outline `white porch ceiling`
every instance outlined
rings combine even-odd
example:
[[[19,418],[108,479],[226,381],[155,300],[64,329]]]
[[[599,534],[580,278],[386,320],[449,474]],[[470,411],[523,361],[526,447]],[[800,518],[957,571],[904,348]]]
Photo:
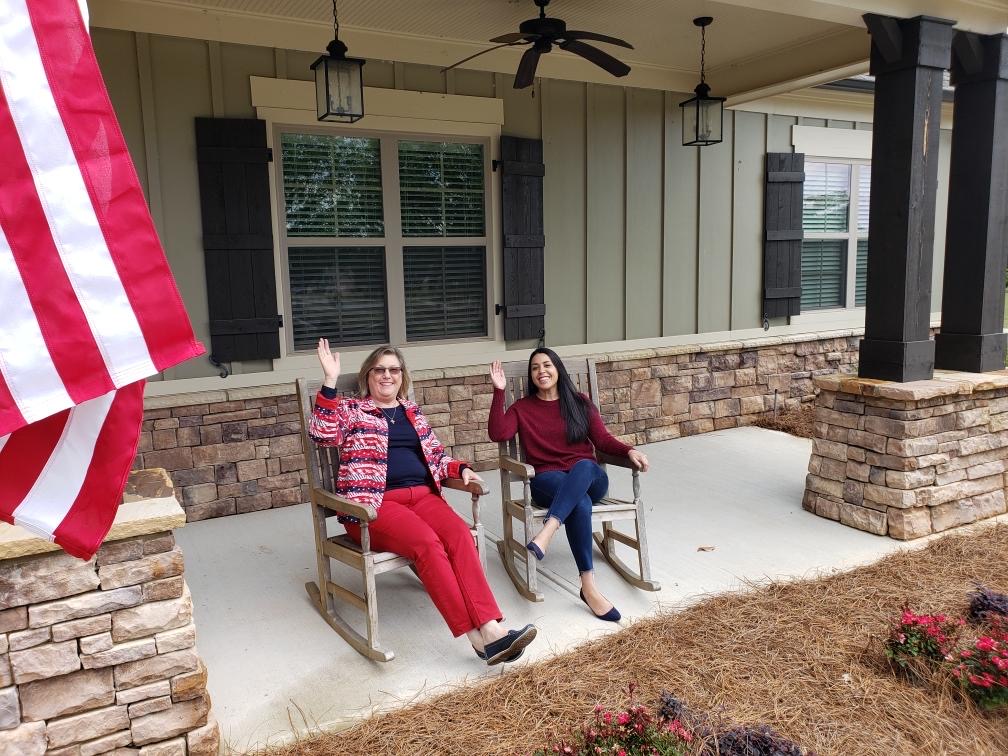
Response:
[[[568,28],[596,31],[628,40],[635,50],[606,48],[632,66],[631,74],[620,81],[575,56],[557,50],[542,58],[539,70],[541,76],[682,91],[690,91],[698,79],[699,33],[690,21],[701,14],[715,17],[707,33],[707,76],[716,94],[731,95],[734,102],[866,72],[869,38],[860,17],[869,11],[909,17],[923,13],[957,20],[962,28],[988,33],[1008,29],[1008,0],[768,0],[551,0],[547,14],[567,21]],[[488,46],[488,39],[517,29],[518,23],[539,13],[532,0],[338,0],[342,35],[354,56],[444,66]],[[306,50],[322,50],[333,32],[330,0],[89,0],[92,25]],[[469,68],[513,74],[523,47],[499,50],[465,64]]]

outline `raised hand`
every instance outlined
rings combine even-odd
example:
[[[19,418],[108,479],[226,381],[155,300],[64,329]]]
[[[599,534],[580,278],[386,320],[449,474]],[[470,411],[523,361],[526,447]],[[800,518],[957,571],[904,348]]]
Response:
[[[493,386],[497,389],[503,390],[506,386],[506,381],[505,374],[500,361],[496,360],[491,364],[489,373]]]
[[[324,338],[320,338],[317,350],[318,358],[324,373],[324,385],[330,388],[335,388],[340,372],[340,359],[338,351],[334,354],[330,349],[328,340]]]

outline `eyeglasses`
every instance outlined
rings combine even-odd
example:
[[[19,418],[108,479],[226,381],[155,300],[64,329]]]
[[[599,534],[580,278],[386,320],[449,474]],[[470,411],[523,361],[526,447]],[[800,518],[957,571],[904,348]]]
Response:
[[[377,378],[387,372],[392,377],[398,377],[402,371],[401,367],[387,367],[378,366],[370,368],[370,373]]]

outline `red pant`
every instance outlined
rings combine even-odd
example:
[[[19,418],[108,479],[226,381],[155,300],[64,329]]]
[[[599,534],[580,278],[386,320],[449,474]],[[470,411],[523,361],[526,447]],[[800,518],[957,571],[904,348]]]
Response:
[[[440,496],[433,492],[428,485],[386,491],[376,520],[369,524],[372,549],[392,552],[414,560],[420,578],[437,609],[442,615],[455,638],[492,620],[501,620],[502,616],[485,577],[469,527]],[[346,523],[346,531],[355,541],[360,542],[360,527],[354,523]]]

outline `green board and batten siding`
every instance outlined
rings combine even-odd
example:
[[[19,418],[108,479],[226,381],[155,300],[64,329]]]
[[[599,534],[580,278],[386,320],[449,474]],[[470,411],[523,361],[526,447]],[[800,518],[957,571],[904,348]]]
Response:
[[[791,127],[800,121],[796,117],[726,111],[723,144],[703,149],[681,147],[679,102],[686,94],[552,80],[540,81],[535,91],[511,89],[509,76],[466,70],[442,74],[434,67],[371,60],[364,70],[366,85],[502,98],[504,105],[503,133],[543,140],[547,177],[544,189],[545,236],[546,340],[552,346],[752,328],[760,326],[762,164],[766,151],[791,151]],[[193,121],[196,116],[254,117],[248,82],[250,75],[309,80],[313,52],[260,48],[94,28],[95,47],[182,294],[199,338],[209,343],[207,295],[203,269]],[[168,371],[166,378],[212,376],[217,371],[205,361],[195,360]],[[233,364],[236,373],[269,370],[268,361]],[[935,240],[944,236],[944,220],[939,217]],[[835,122],[823,125],[840,128],[864,125]],[[804,125],[819,125],[814,119],[800,119]]]
[[[585,84],[550,80],[544,83],[541,90],[543,122],[551,125],[543,141],[544,163],[553,166],[563,166],[562,170],[551,171],[544,181],[544,218],[550,219],[549,238],[549,253],[552,258],[565,260],[565,266],[545,264],[546,317],[551,329],[568,334],[582,343],[587,340],[586,304],[587,280],[585,251],[587,235],[585,187],[586,121],[585,116]],[[564,307],[556,307],[551,304],[562,290]]]
[[[586,197],[587,213],[587,287],[586,296],[587,342],[601,342],[625,339],[626,274],[625,267],[626,128],[625,93],[622,88],[603,85],[587,85],[586,130],[586,185],[566,189]],[[551,299],[547,307],[547,336],[551,344],[574,343],[575,334],[559,331],[553,323],[551,313],[563,306],[562,301]],[[559,125],[543,122],[544,137],[556,133],[558,138],[564,138]],[[547,247],[551,249],[552,217],[546,216]],[[554,255],[547,255],[546,266],[564,266]],[[561,290],[553,290],[550,295],[556,295]]]
[[[625,245],[626,287],[625,332],[628,339],[645,338],[660,335],[662,328],[662,279],[660,273],[663,263],[663,212],[664,92],[626,88],[626,162],[638,168],[626,181],[626,238]]]

